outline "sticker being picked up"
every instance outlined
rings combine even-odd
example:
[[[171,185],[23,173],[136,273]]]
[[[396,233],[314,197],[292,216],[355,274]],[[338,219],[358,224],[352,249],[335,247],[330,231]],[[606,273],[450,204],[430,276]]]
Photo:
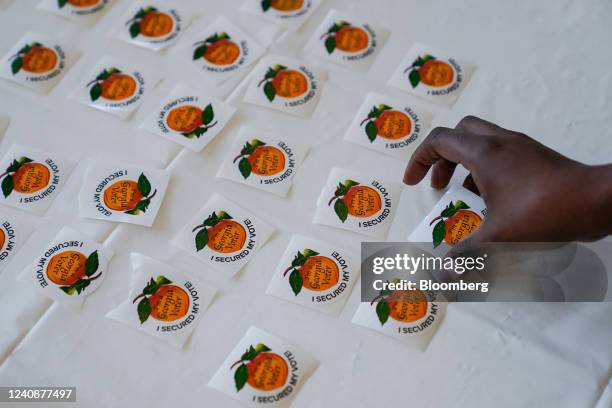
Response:
[[[307,67],[303,62],[291,58],[275,56],[264,57],[250,75],[251,81],[248,87],[244,98],[246,102],[303,117],[310,116],[317,104],[320,96],[322,83],[326,78],[325,72],[313,67]]]
[[[108,264],[114,253],[99,243],[68,227],[63,227],[53,241],[47,245],[38,258],[22,272],[21,277],[31,281],[44,295],[58,302],[80,306],[83,302],[85,297],[95,291],[101,284],[108,272],[107,268]]]
[[[213,299],[217,289],[201,283],[170,266],[138,253],[131,253],[131,259],[133,274],[128,299],[122,303],[116,308],[107,313],[106,317],[121,322],[167,342],[177,347],[181,348],[193,332],[205,311]]]
[[[486,215],[486,206],[481,197],[462,187],[454,186],[445,193],[426,218],[420,223],[412,234],[408,237],[408,241],[428,244],[426,250],[435,250],[439,253],[445,253],[450,247],[463,239],[479,227]]]
[[[306,46],[306,50],[318,57],[338,64],[350,68],[365,70],[370,66],[389,34],[389,31],[372,25],[364,20],[332,9],[314,33]]]
[[[146,226],[152,226],[161,205],[166,191],[169,178],[169,174],[166,170],[148,169],[109,163],[96,162],[90,161],[85,176],[85,180],[79,194],[79,212],[83,217],[136,224]]]
[[[295,31],[299,29],[302,25],[310,16],[318,6],[322,0],[246,0],[240,10],[258,16],[275,23],[290,30]]]
[[[383,290],[370,302],[361,302],[352,320],[353,323],[366,327],[415,346],[422,350],[426,348],[437,329],[444,315],[446,304],[436,299],[434,292],[424,292],[420,290]]]
[[[115,34],[117,38],[132,44],[155,51],[165,48],[175,42],[184,29],[183,14],[174,7],[170,7],[168,3],[157,1],[139,2],[130,8],[125,17],[124,22]]]
[[[315,310],[337,316],[341,311],[350,294],[351,289],[359,275],[359,258],[354,254],[344,249],[340,249],[333,245],[294,234],[287,248],[267,289],[266,293]]]
[[[29,147],[18,145],[12,145],[0,163],[0,169],[5,171],[0,175],[2,194],[0,198],[0,203],[17,208],[41,214],[45,212],[59,193],[73,169],[76,163],[70,160]]]
[[[263,246],[274,230],[274,228],[243,208],[215,193],[204,206],[179,234],[175,240],[175,244],[214,269],[232,275],[242,268],[255,254]]]
[[[374,177],[349,171],[343,169],[333,168],[317,202],[317,207],[313,221],[316,223],[335,227],[365,234],[378,238],[385,238],[397,209],[402,187],[399,183],[385,181]]]
[[[289,406],[299,389],[316,368],[317,364],[310,354],[282,339],[255,327],[250,327],[245,335],[239,342],[209,382],[208,386],[224,393],[248,406],[255,407],[260,406],[285,407]]]
[[[345,134],[345,139],[371,149],[402,159],[409,157],[420,142],[430,125],[432,114],[422,109],[415,107],[413,103],[399,100],[383,95],[373,93],[369,93]]]
[[[43,0],[39,3],[38,8],[63,17],[73,21],[91,24],[100,17],[108,6],[110,2],[109,0]]]
[[[219,16],[213,23],[200,33],[195,43],[183,50],[184,58],[191,60],[195,67],[202,70],[209,81],[214,84],[219,84],[250,65],[259,59],[265,50],[260,44],[225,18]]]
[[[179,85],[170,94],[158,108],[139,126],[150,132],[182,145],[193,151],[200,151],[218,134],[231,119],[236,110],[233,106],[211,97],[205,96],[195,90]]]
[[[431,48],[417,43],[411,49],[388,81],[388,85],[435,102],[439,102],[448,105],[454,103],[475,70],[475,65],[460,62],[443,51]]]
[[[65,72],[66,68],[66,53],[63,47],[55,40],[48,36],[35,33],[26,33],[1,59],[0,76],[18,84],[42,93],[50,91],[57,83]]]
[[[305,156],[307,149],[302,143],[291,138],[280,137],[250,128],[242,127],[229,155],[219,169],[218,176],[282,196],[286,196],[291,187],[293,178],[299,165]]]
[[[149,93],[159,80],[160,76],[149,73],[145,73],[137,68],[132,68],[109,57],[104,57],[89,73],[86,77],[86,82],[81,84],[77,90],[75,95],[79,102],[96,109],[104,111],[125,119],[140,105],[145,94]]]

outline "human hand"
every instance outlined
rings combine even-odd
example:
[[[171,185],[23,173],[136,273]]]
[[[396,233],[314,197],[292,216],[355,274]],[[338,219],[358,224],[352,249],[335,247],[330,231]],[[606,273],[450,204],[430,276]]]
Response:
[[[494,124],[470,115],[461,120],[454,129],[440,127],[433,129],[412,156],[405,171],[404,182],[409,185],[415,185],[424,178],[432,166],[431,185],[437,189],[446,188],[458,164],[463,165],[470,173],[464,181],[464,186],[482,197],[487,206],[487,217],[480,227],[466,238],[461,246],[487,242],[563,242],[575,240],[593,240],[612,233],[612,166],[590,166],[571,160],[523,134],[504,129]]]

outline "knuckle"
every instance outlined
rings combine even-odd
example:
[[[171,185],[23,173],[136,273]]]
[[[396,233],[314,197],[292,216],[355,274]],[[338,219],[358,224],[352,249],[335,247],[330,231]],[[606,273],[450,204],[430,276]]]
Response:
[[[464,117],[458,122],[458,123],[456,127],[457,129],[461,129],[466,127],[480,120],[480,119],[473,115],[468,115]]]

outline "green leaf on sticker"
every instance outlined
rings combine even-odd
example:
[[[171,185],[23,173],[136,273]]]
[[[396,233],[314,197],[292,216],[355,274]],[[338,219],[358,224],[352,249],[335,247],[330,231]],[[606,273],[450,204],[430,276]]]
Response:
[[[247,179],[250,175],[252,171],[252,168],[250,163],[247,158],[242,158],[239,163],[238,166],[240,172],[245,179]]]
[[[131,24],[129,28],[129,32],[132,39],[133,38],[137,37],[140,33],[140,24],[137,22],[135,22]]]
[[[152,295],[156,293],[159,288],[159,286],[153,278],[152,277],[145,287],[142,292],[145,295]]]
[[[273,82],[267,81],[269,82],[266,82],[263,89],[264,93],[269,101],[271,102],[275,99],[276,91],[272,83]]]
[[[74,295],[76,292],[76,288],[72,286],[61,286],[60,289],[70,296]]]
[[[214,118],[214,113],[213,109],[212,104],[208,104],[203,111],[202,116],[202,121],[204,125],[208,125]]]
[[[196,235],[195,238],[196,250],[199,251],[201,250],[207,245],[208,241],[208,231],[206,228],[202,228]]]
[[[302,251],[303,255],[307,258],[313,256],[319,255],[319,253],[313,250],[307,248]]]
[[[255,358],[257,354],[257,352],[253,346],[251,345],[241,357],[241,361],[251,360]]]
[[[461,200],[457,200],[454,204],[454,208],[457,210],[464,209],[468,209],[470,208],[465,202]]]
[[[88,277],[92,276],[97,270],[99,266],[99,262],[97,250],[90,254],[86,261],[85,268],[85,272]]]
[[[271,0],[262,0],[261,2],[261,6],[264,13],[265,12],[271,7]]]
[[[332,54],[334,51],[336,47],[336,41],[334,36],[328,36],[325,40],[324,44],[328,54]]]
[[[4,196],[6,199],[12,192],[14,187],[14,183],[13,178],[11,175],[6,175],[1,184],[1,188]]]
[[[58,6],[59,8],[63,8],[68,2],[68,0],[58,0]]]
[[[434,227],[432,234],[434,248],[435,248],[441,244],[444,239],[446,233],[445,228],[445,222],[441,219]]]
[[[21,69],[23,64],[23,62],[22,58],[17,58],[12,62],[11,66],[11,70],[13,75],[17,74]]]
[[[341,199],[337,199],[334,204],[334,208],[335,212],[343,223],[345,222],[348,216],[348,209],[345,203]]]
[[[172,283],[172,281],[171,281],[164,276],[160,275],[156,277],[155,282],[158,286],[166,285]]]
[[[205,45],[201,45],[194,50],[193,56],[193,60],[197,60],[203,57],[207,49],[207,46]]]
[[[247,381],[248,377],[248,370],[246,365],[245,364],[241,364],[238,368],[234,374],[235,385],[236,387],[237,392],[241,390],[243,388]]]
[[[293,292],[296,296],[299,294],[303,286],[303,281],[302,277],[300,273],[297,269],[293,269],[289,277],[289,282]]]
[[[137,185],[139,190],[142,195],[142,196],[147,197],[149,194],[151,190],[151,185],[149,181],[146,176],[142,173],[141,174],[138,179]]]
[[[382,299],[377,303],[376,310],[377,315],[381,325],[384,325],[387,321],[389,317],[390,313],[390,308],[388,303],[386,300]]]
[[[148,298],[144,297],[138,304],[137,309],[137,311],[139,318],[141,324],[145,322],[148,318],[151,312],[151,307],[150,302]]]
[[[102,94],[102,88],[101,84],[97,83],[90,89],[90,97],[92,102],[97,100]]]
[[[343,182],[343,185],[348,189],[352,188],[351,187],[359,185],[359,183],[353,180],[347,179]]]
[[[86,287],[90,285],[91,281],[88,279],[80,279],[71,286],[74,287],[78,295],[79,294],[86,288]]]
[[[258,353],[270,351],[272,350],[269,347],[262,343],[257,343],[255,347],[255,351]]]
[[[409,74],[409,80],[413,88],[416,88],[419,84],[421,79],[420,78],[420,74],[417,69],[412,69]]]
[[[441,217],[445,217],[447,218],[452,216],[456,211],[456,210],[452,202],[450,202],[449,205],[444,208],[440,215]]]
[[[378,134],[378,129],[376,125],[373,121],[368,121],[368,122],[365,127],[365,131],[367,136],[371,143],[372,142],[376,139],[376,138]]]

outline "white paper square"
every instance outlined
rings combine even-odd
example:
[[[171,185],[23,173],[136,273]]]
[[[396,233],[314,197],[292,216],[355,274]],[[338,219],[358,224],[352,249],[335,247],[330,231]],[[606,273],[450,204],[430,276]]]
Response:
[[[313,222],[368,235],[382,240],[386,237],[397,208],[402,188],[401,184],[387,181],[367,175],[356,173],[352,171],[336,168],[332,168],[330,175],[318,199]],[[340,217],[339,213],[347,215],[344,221]]]
[[[319,5],[322,0],[246,0],[242,5],[241,10],[272,22],[293,31],[298,30],[302,25],[312,14]]]
[[[352,319],[352,323],[371,329],[415,347],[424,351],[437,330],[440,323],[443,319],[447,304],[436,300],[431,293],[426,293],[419,290],[414,291],[397,291],[390,294],[382,294],[373,302],[361,302]],[[387,308],[381,305],[386,302]]]
[[[180,51],[180,58],[184,61],[190,61],[192,66],[203,73],[204,78],[212,84],[217,85],[253,64],[264,54],[265,48],[261,45],[251,36],[224,17],[218,17],[209,25],[200,30],[196,40],[184,46]]]
[[[476,229],[485,218],[487,210],[484,202],[481,197],[460,186],[453,186],[447,191],[429,213],[409,236],[407,241],[422,243],[426,246],[425,250],[430,251],[441,256],[449,250],[450,246],[464,238],[472,231]],[[446,234],[440,245],[434,246],[435,239],[434,232],[437,228]],[[442,214],[446,211],[450,216]]]
[[[292,58],[277,56],[266,56],[258,64],[250,74],[251,81],[246,91],[244,101],[253,104],[303,117],[307,117],[311,115],[319,100],[323,83],[327,77],[325,72],[313,66],[308,66],[301,61]]]
[[[66,71],[66,49],[59,44],[57,40],[47,35],[36,33],[28,32],[2,57],[0,69],[0,77],[42,93],[47,93],[57,84]]]
[[[389,31],[371,23],[364,19],[347,13],[331,10],[313,34],[305,48],[309,52],[318,57],[327,61],[333,62],[342,66],[360,71],[364,71],[368,69],[376,57],[389,35]]]
[[[292,138],[278,136],[268,132],[246,127],[242,127],[228,155],[219,169],[217,176],[254,187],[281,196],[286,196],[293,183],[293,178],[307,151],[307,147],[302,143]]]
[[[96,109],[104,111],[124,119],[128,118],[141,104],[144,97],[149,94],[161,78],[158,74],[148,70],[142,70],[131,66],[112,57],[104,56],[85,77],[74,93],[74,97],[81,103]]]
[[[121,322],[155,337],[159,338],[177,347],[181,348],[192,334],[215,295],[217,289],[206,285],[180,271],[173,267],[138,253],[131,253],[131,261],[133,271],[128,299],[116,308],[108,312],[105,317]]]
[[[229,276],[233,275],[245,265],[259,250],[263,246],[274,230],[273,227],[245,209],[215,193],[202,208],[180,232],[174,241],[174,244],[217,271],[225,273]]]
[[[344,306],[359,275],[360,267],[359,257],[351,252],[328,243],[298,235],[294,235],[288,245],[268,286],[266,293],[297,304],[331,315],[338,316]]]
[[[152,114],[141,124],[141,128],[184,146],[193,151],[200,151],[220,133],[225,126],[230,121],[236,110],[234,107],[217,99],[182,85],[177,85]]]
[[[76,22],[80,22],[86,24],[93,24],[106,10],[110,6],[111,0],[43,0],[38,4],[37,8]]]
[[[185,29],[189,22],[186,18],[186,15],[181,8],[175,7],[175,5],[166,1],[140,1],[131,7],[126,13],[117,28],[114,34],[115,37],[129,43],[155,51],[163,49],[176,42],[179,37]]]
[[[476,67],[472,64],[461,62],[454,58],[449,53],[419,43],[415,43],[388,81],[388,85],[429,100],[447,105],[453,104],[471,77]]]
[[[34,227],[28,221],[26,217],[20,217],[12,216],[0,210],[0,272],[8,265],[23,246],[32,232]]]
[[[6,205],[39,214],[44,213],[61,191],[76,163],[62,156],[41,151],[31,147],[14,144],[9,149],[0,163],[0,171],[5,172],[1,177],[2,194],[0,198],[0,203]]]
[[[424,138],[431,124],[432,114],[419,106],[409,99],[405,100],[397,99],[388,96],[375,93],[369,93],[350,125],[343,139],[400,159],[408,158]]]
[[[30,281],[44,295],[62,304],[81,306],[85,298],[96,290],[102,283],[108,273],[108,264],[113,255],[112,251],[94,240],[77,231],[64,226],[58,233],[54,240],[48,244],[32,264],[25,268],[21,275],[23,279]]]
[[[150,227],[154,222],[166,192],[169,179],[169,172],[165,170],[128,166],[112,163],[89,161],[85,176],[85,180],[79,193],[79,212],[82,217],[141,225]]]
[[[285,407],[289,406],[304,382],[315,370],[317,363],[308,352],[280,338],[255,327],[250,327],[243,338],[239,342],[216,372],[209,382],[209,386],[239,401],[248,406],[260,406]]]

